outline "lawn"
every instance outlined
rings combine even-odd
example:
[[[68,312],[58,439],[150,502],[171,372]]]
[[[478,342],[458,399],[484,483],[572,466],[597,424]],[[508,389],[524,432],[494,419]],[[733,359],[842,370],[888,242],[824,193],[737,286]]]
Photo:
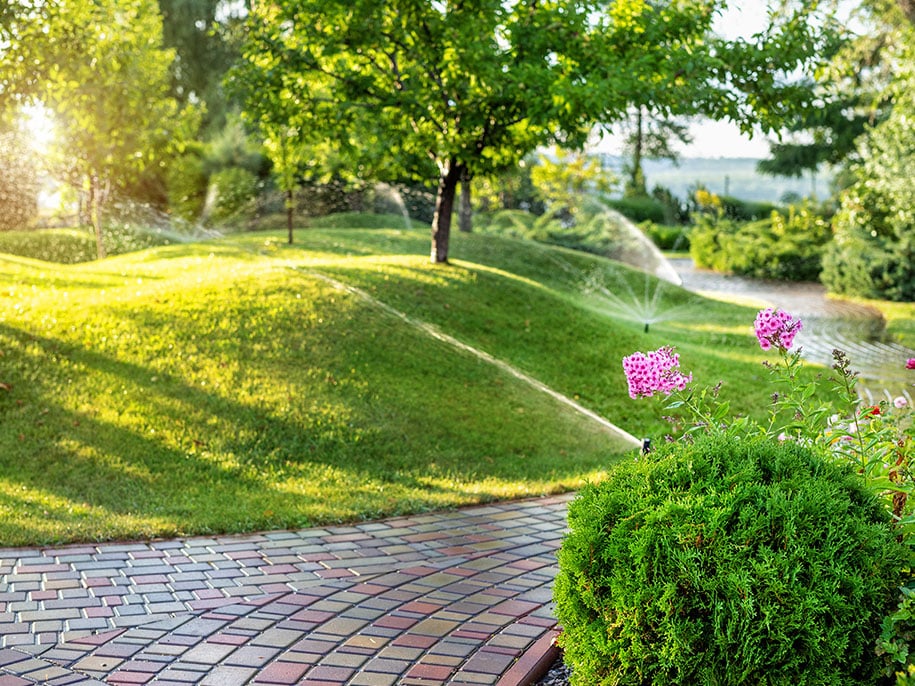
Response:
[[[595,478],[633,449],[599,424],[486,362],[442,342],[358,294],[336,288],[327,277],[356,288],[389,306],[517,367],[636,435],[661,438],[668,429],[658,402],[629,399],[619,361],[625,354],[673,343],[701,384],[725,383],[723,393],[739,412],[760,412],[771,393],[751,329],[754,310],[702,299],[597,257],[491,236],[454,236],[451,266],[429,264],[427,230],[315,228],[296,232],[296,245],[288,246],[282,233],[247,233],[215,241],[160,247],[93,262],[65,265],[0,254],[0,447],[0,545],[61,543],[311,526],[572,490]],[[656,298],[660,315],[648,333],[627,302]]]

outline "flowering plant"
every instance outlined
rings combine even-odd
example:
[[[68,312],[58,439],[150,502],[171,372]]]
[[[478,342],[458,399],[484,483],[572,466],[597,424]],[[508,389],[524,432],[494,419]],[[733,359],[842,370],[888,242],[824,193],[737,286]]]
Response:
[[[729,416],[728,404],[717,399],[720,385],[708,390],[691,387],[692,375],[681,373],[679,357],[669,345],[657,351],[630,355],[622,361],[632,398],[649,397],[658,392],[669,398],[665,409],[687,412],[686,441],[696,432],[762,436],[779,442],[795,441],[818,451],[830,460],[849,463],[866,486],[881,498],[891,512],[899,540],[915,549],[915,488],[912,460],[915,449],[915,429],[908,400],[902,396],[873,405],[865,404],[856,389],[857,375],[844,351],[833,350],[835,375],[829,379],[831,394],[824,393],[816,381],[801,381],[801,350],[791,350],[796,334],[804,328],[801,320],[784,311],[770,308],[759,312],[754,323],[754,332],[762,350],[776,350],[780,357],[779,363],[765,362],[776,387],[766,419],[761,421]],[[903,590],[899,609],[886,618],[876,649],[888,662],[888,676],[900,665],[907,672],[897,672],[897,683],[915,685],[915,650],[910,658],[907,638],[915,634],[915,578]],[[915,370],[915,357],[905,361],[905,368]]]

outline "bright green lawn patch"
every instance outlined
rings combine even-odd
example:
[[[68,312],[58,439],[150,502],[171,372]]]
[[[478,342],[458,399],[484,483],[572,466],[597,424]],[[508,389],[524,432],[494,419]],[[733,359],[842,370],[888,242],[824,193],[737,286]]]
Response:
[[[594,478],[629,448],[598,425],[489,364],[449,347],[358,296],[333,288],[321,274],[360,288],[379,300],[520,368],[635,434],[659,437],[667,430],[658,403],[629,400],[620,364],[623,354],[677,344],[684,367],[709,386],[723,379],[737,407],[758,412],[769,401],[760,354],[750,331],[754,310],[698,299],[668,284],[660,288],[661,309],[680,307],[678,319],[655,323],[647,335],[638,317],[622,316],[587,286],[601,279],[609,290],[653,293],[654,282],[602,259],[528,243],[472,235],[455,237],[452,266],[429,265],[427,230],[310,230],[296,232],[296,245],[286,246],[284,233],[247,234],[216,242],[170,246],[71,267],[0,255],[0,381],[12,387],[0,393],[0,545],[244,531],[340,522],[574,489]]]

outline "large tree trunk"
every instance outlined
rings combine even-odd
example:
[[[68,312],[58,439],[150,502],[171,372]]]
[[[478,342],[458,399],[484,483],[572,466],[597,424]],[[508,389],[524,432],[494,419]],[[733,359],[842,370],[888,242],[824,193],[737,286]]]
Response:
[[[435,212],[432,225],[431,259],[432,263],[447,263],[451,223],[457,185],[463,173],[464,166],[452,160],[446,169],[441,175],[437,192]]]
[[[460,181],[461,189],[459,207],[459,231],[468,233],[472,231],[471,181],[469,171],[465,168]]]

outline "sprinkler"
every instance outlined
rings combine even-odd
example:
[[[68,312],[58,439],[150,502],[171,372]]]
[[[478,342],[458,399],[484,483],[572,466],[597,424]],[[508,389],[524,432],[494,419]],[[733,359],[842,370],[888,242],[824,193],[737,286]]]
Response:
[[[649,322],[645,322],[644,327],[644,333],[646,333],[646,335],[649,331]]]

